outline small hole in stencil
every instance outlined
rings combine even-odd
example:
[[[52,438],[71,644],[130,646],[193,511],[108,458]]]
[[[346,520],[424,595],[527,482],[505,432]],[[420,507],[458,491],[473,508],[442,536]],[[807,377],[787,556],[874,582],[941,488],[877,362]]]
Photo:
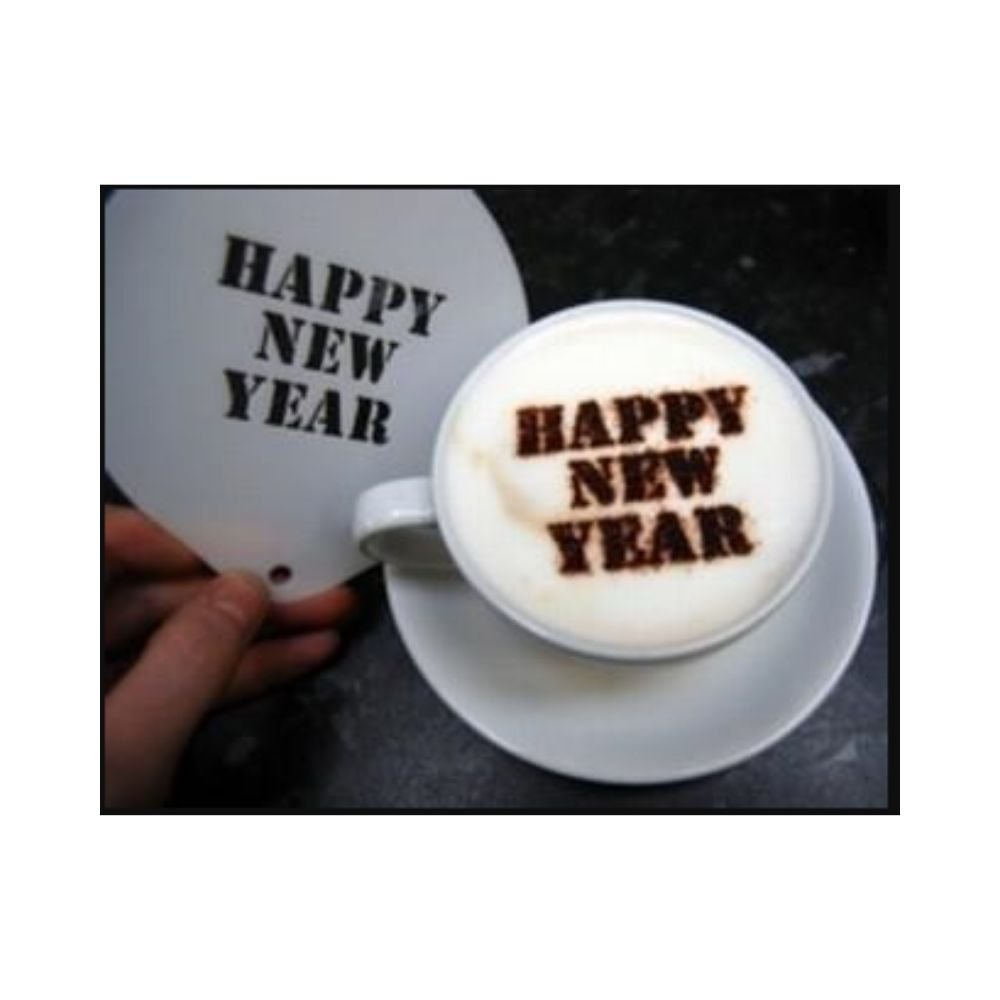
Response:
[[[284,565],[278,565],[271,568],[268,575],[271,582],[276,585],[280,585],[288,582],[292,576],[292,572],[290,568]]]

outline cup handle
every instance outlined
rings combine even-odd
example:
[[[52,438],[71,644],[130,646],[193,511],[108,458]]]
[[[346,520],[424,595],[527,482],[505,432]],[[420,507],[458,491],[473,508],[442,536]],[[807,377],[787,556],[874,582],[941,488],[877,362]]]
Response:
[[[432,569],[451,568],[453,564],[438,530],[430,481],[425,477],[388,481],[367,489],[357,498],[353,521],[353,536],[361,551],[367,556],[377,561],[406,568]]]

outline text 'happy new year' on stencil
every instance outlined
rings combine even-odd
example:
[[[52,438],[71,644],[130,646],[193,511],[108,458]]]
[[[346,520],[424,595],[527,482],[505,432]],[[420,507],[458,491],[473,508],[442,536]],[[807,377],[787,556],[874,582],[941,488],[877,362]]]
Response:
[[[108,472],[131,499],[217,569],[247,568],[273,581],[276,599],[298,598],[345,580],[368,565],[350,537],[354,498],[370,484],[424,471],[445,405],[466,374],[495,344],[527,324],[526,302],[515,263],[496,224],[473,193],[459,190],[125,190],[114,193],[105,206],[105,461]]]

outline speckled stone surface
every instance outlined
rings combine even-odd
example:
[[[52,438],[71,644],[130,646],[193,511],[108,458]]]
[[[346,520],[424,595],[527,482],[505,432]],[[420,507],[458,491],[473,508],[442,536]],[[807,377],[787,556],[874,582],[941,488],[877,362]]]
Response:
[[[410,661],[390,617],[378,570],[360,578],[368,609],[345,650],[325,671],[265,698],[213,716],[196,736],[182,765],[170,805],[181,808],[514,809],[631,811],[670,809],[885,808],[889,803],[887,592],[885,556],[890,408],[887,382],[893,355],[891,297],[897,293],[887,268],[889,236],[888,192],[850,189],[487,189],[479,192],[506,234],[523,274],[533,318],[585,301],[629,296],[672,300],[715,312],[757,335],[793,365],[849,443],[867,480],[877,514],[881,557],[876,603],[863,640],[848,673],[817,712],[778,745],[737,767],[703,780],[644,788],[618,788],[561,778],[521,762],[483,740],[439,701]]]

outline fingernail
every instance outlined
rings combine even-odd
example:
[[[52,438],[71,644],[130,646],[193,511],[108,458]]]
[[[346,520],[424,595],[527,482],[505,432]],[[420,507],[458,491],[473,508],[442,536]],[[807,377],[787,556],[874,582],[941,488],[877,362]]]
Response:
[[[220,579],[226,579],[237,583],[247,589],[253,590],[258,595],[268,599],[269,593],[268,586],[260,576],[248,570],[232,570],[220,575]]]
[[[269,604],[268,590],[260,578],[247,571],[229,571],[219,576],[209,588],[206,597],[212,606],[228,616],[242,629],[249,630],[256,629],[266,614]]]

